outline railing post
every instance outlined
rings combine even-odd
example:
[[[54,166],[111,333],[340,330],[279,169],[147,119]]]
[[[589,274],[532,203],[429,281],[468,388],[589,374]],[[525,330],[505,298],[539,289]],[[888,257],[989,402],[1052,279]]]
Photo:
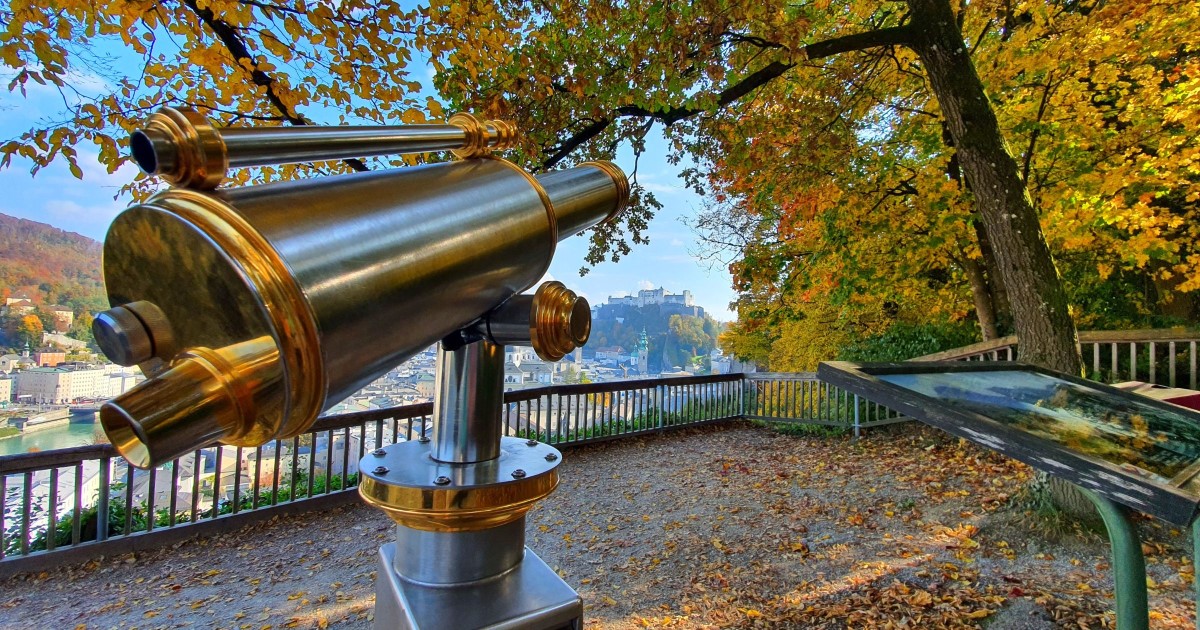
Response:
[[[859,402],[859,397],[856,393],[853,398],[853,430],[854,438],[857,439],[861,437],[860,411]]]
[[[656,393],[656,429],[662,429],[664,425],[664,410],[663,408],[666,401],[665,398],[665,386],[660,383],[655,387]]]
[[[734,406],[738,416],[742,417],[746,416],[745,393],[748,383],[748,379],[745,373],[742,373],[740,378],[737,382],[737,386],[733,389],[732,393],[735,397]]]
[[[110,478],[110,465],[111,461],[108,457],[100,460],[99,480],[97,504],[97,533],[96,540],[101,541],[106,540],[108,536],[109,526],[109,498],[111,481]]]

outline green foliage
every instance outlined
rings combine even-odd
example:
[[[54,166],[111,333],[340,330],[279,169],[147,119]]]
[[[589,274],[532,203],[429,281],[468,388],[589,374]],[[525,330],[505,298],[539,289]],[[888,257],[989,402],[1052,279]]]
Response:
[[[797,437],[813,436],[818,437],[838,437],[847,435],[852,431],[850,427],[810,424],[799,422],[773,422],[758,420],[752,422],[756,426],[768,428],[779,434]]]
[[[904,361],[920,356],[967,345],[978,341],[974,325],[969,322],[943,322],[918,324],[897,322],[882,333],[855,340],[838,352],[838,360],[866,362],[877,361]]]

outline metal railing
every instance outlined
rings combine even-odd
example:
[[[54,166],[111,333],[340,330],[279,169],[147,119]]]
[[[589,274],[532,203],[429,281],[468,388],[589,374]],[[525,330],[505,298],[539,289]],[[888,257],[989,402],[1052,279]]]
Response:
[[[1200,341],[1200,331],[1188,329],[1164,329],[1159,330],[1103,331],[1083,331],[1079,333],[1081,353],[1090,379],[1111,383],[1126,381],[1143,381],[1166,386],[1197,389],[1200,372],[1197,368],[1197,346]],[[1016,360],[1018,340],[1012,335],[913,359],[917,361],[956,360]]]
[[[290,440],[277,440],[256,448],[223,446],[199,449],[152,471],[132,468],[107,444],[0,457],[0,576],[158,546],[198,535],[222,532],[282,514],[315,509],[354,499],[358,478],[358,461],[367,451],[422,436],[429,427],[433,405],[423,404],[323,417],[306,433]],[[741,417],[743,405],[742,374],[553,386],[505,393],[506,434],[534,438],[562,447],[620,438]]]
[[[857,438],[863,429],[910,420],[899,413],[819,380],[813,372],[803,373],[755,373],[745,375],[747,391],[744,417],[751,419],[782,423],[825,426],[851,430]]]
[[[307,434],[253,448],[223,446],[199,449],[152,471],[133,469],[107,444],[0,457],[0,576],[158,546],[199,535],[222,532],[287,513],[318,509],[353,500],[358,480],[358,461],[368,450],[419,437],[430,427],[431,403],[322,417]],[[811,373],[755,373],[550,386],[505,393],[505,433],[567,447],[744,417],[768,422],[833,427],[854,432],[908,420],[894,411],[821,382]],[[1192,331],[1081,332],[1081,345],[1093,376],[1111,380],[1143,380],[1196,388],[1198,332]],[[924,357],[917,360],[989,360],[1013,358],[1016,339],[1005,338]]]

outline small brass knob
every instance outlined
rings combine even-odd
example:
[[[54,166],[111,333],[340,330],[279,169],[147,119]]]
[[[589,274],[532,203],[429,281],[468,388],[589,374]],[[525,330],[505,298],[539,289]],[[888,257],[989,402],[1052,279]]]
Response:
[[[97,344],[105,355],[116,364],[124,366],[133,366],[170,353],[173,342],[170,325],[164,313],[154,303],[140,301],[114,307],[97,315],[92,323],[92,332]]]
[[[577,348],[585,344],[590,336],[591,319],[590,306],[586,300],[556,281],[551,281],[542,284],[534,294],[530,323],[531,343],[539,357],[548,361],[557,361]]]

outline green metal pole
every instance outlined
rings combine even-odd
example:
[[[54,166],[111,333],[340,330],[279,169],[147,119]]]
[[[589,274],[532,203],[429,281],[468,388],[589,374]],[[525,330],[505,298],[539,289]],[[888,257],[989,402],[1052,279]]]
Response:
[[[1149,624],[1145,563],[1138,534],[1125,508],[1087,489],[1079,488],[1095,505],[1105,523],[1112,549],[1115,599],[1118,630],[1148,630]]]
[[[1193,546],[1193,588],[1195,592],[1195,597],[1196,609],[1195,613],[1196,617],[1196,627],[1200,629],[1200,576],[1196,575],[1197,567],[1200,566],[1200,519],[1197,519],[1192,522]]]

